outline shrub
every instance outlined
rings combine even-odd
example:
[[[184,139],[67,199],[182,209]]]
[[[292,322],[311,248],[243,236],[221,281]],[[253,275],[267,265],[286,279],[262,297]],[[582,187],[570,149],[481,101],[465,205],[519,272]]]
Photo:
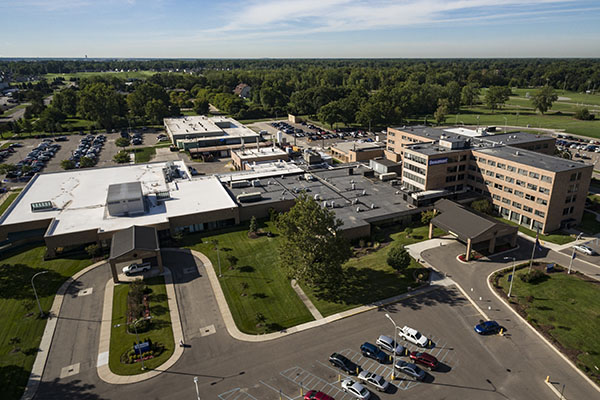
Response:
[[[92,258],[97,257],[100,253],[100,246],[96,244],[92,244],[85,247],[85,249],[86,253]]]
[[[411,260],[410,256],[403,246],[396,246],[392,247],[388,253],[387,260],[388,265],[397,270],[397,271],[401,271],[405,269],[409,266]]]
[[[539,270],[533,270],[530,272],[528,272],[524,274],[520,275],[520,278],[523,282],[528,283],[536,283],[546,278],[546,274],[543,271]]]
[[[470,206],[473,210],[489,215],[493,215],[494,211],[494,209],[492,204],[489,200],[485,199],[481,199],[479,200],[473,201]]]
[[[587,108],[581,108],[577,109],[574,115],[574,118],[581,120],[592,120],[595,118],[594,114],[591,114]]]

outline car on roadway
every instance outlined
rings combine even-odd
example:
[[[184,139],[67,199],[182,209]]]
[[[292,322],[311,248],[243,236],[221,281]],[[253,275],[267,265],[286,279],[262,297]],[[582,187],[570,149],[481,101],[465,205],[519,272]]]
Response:
[[[394,366],[395,369],[420,381],[424,380],[426,376],[425,372],[415,364],[402,360],[398,360]]]
[[[150,262],[146,262],[144,263],[133,263],[127,266],[122,269],[123,273],[127,276],[137,273],[148,271],[151,269],[151,264]]]
[[[351,375],[359,373],[361,369],[358,365],[346,357],[338,353],[333,353],[329,358],[329,362],[334,366],[338,368]]]
[[[588,255],[595,255],[595,251],[591,248],[585,245],[581,244],[579,245],[577,245],[573,246],[574,249]]]
[[[403,345],[398,344],[390,337],[384,335],[380,335],[375,343],[382,349],[394,353],[401,356],[406,354],[406,349]]]
[[[427,353],[414,351],[409,354],[410,359],[416,363],[423,365],[430,370],[434,370],[438,367],[439,363],[436,357]]]
[[[344,391],[350,394],[356,398],[362,400],[366,400],[370,398],[371,394],[368,389],[361,384],[349,378],[345,378],[341,383],[341,386]]]
[[[497,322],[493,320],[488,320],[490,321],[484,321],[478,324],[474,327],[475,332],[481,335],[495,334],[499,332],[501,328],[501,327]]]
[[[423,347],[427,347],[428,343],[429,343],[429,339],[416,330],[407,326],[402,327],[404,328],[399,329],[398,333],[400,337],[418,346]]]
[[[364,357],[372,358],[380,363],[384,363],[389,361],[389,356],[379,348],[373,344],[368,342],[364,342],[360,347],[361,352]]]
[[[309,390],[304,396],[303,399],[306,400],[335,400],[334,398],[320,391],[313,390]]]
[[[378,391],[382,392],[386,392],[388,389],[390,384],[381,376],[368,371],[361,371],[357,378],[362,382],[374,386]]]

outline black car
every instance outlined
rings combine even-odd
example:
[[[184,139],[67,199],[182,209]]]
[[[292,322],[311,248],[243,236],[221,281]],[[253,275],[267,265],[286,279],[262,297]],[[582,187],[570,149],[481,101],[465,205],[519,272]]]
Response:
[[[390,357],[384,352],[372,343],[365,342],[360,348],[362,355],[366,357],[371,358],[381,363],[385,363],[390,361]]]
[[[362,368],[344,356],[337,353],[333,353],[329,358],[329,362],[334,366],[338,368],[351,375],[357,375],[362,369]]]

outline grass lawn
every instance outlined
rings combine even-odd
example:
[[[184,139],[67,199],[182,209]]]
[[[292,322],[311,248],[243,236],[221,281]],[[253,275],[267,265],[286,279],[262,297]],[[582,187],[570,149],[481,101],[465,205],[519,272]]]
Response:
[[[145,147],[141,148],[128,148],[127,151],[130,152],[134,152],[135,154],[135,162],[138,163],[146,163],[150,161],[154,156],[156,154],[156,150],[155,147]]]
[[[313,317],[292,288],[285,274],[278,266],[278,237],[271,238],[264,236],[254,239],[247,238],[248,225],[227,230],[206,234],[191,234],[184,237],[183,244],[206,255],[211,261],[217,274],[219,273],[217,253],[211,241],[218,240],[222,272],[221,285],[238,328],[245,333],[254,334],[270,331],[276,331],[313,320]],[[230,264],[226,258],[231,255],[238,257],[237,268],[233,270],[229,269]],[[258,322],[256,318],[256,313],[261,313],[266,319],[264,328],[257,326]],[[259,227],[274,231],[273,225],[269,222],[260,222]]]
[[[17,197],[22,189],[17,189],[19,190],[11,191],[10,193],[7,197],[1,205],[0,203],[0,216],[1,216]]]
[[[423,267],[412,258],[409,268],[403,273],[398,273],[387,264],[387,254],[394,245],[407,245],[428,239],[428,226],[422,226],[413,229],[412,237],[407,237],[404,231],[388,230],[380,230],[375,237],[384,245],[378,250],[362,256],[352,258],[343,266],[347,275],[347,280],[337,291],[337,299],[330,299],[328,293],[321,293],[303,284],[303,288],[313,303],[324,316],[335,314],[355,307],[398,295],[407,291],[407,287],[416,285],[413,273]],[[433,235],[440,236],[446,234],[436,227]]]
[[[158,357],[144,361],[145,369],[153,369],[167,361],[174,351],[174,342],[165,284],[163,276],[159,276],[144,281],[151,291],[149,298],[149,306],[152,317],[152,329],[146,332],[138,332],[141,342],[148,338],[154,343],[160,343],[164,345],[165,349]],[[121,284],[116,286],[114,291],[111,335],[110,342],[109,365],[111,372],[120,375],[133,375],[143,373],[140,362],[129,364],[119,362],[121,355],[132,349],[133,344],[136,340],[136,335],[127,333],[127,295],[129,288],[129,284]]]
[[[45,246],[32,246],[15,249],[1,256],[0,278],[0,385],[3,389],[3,399],[19,399],[26,385],[46,323],[46,319],[40,319],[30,280],[35,273],[45,270],[49,272],[37,278],[35,283],[42,308],[46,311],[50,309],[55,293],[65,280],[91,263],[89,259],[83,254],[69,258],[44,261]],[[20,339],[20,343],[13,345],[9,344],[10,339],[14,337]],[[15,346],[21,350],[15,351]]]
[[[600,232],[600,222],[596,219],[596,215],[590,212],[584,211],[581,223],[580,222],[579,228],[583,231],[589,234],[594,235]]]
[[[559,232],[545,235],[540,233],[539,238],[541,242],[546,241],[560,245],[568,243],[574,241],[574,238],[568,234]],[[510,225],[514,226],[518,226],[518,230],[523,233],[533,238],[535,238],[537,234],[536,232],[532,230],[518,224],[512,221],[505,219],[501,217],[494,217],[498,220]]]
[[[521,274],[528,272],[526,268],[516,272],[517,278],[513,281],[513,301],[517,303],[522,315],[537,329],[543,332],[562,348],[564,353],[570,357],[584,372],[598,383],[600,383],[600,373],[593,366],[600,366],[600,309],[597,302],[600,297],[600,286],[597,282],[587,281],[578,274],[567,275],[564,271],[546,274],[545,278],[537,283],[526,283],[518,278]],[[507,279],[509,272],[498,280],[505,294],[508,290],[509,284]]]

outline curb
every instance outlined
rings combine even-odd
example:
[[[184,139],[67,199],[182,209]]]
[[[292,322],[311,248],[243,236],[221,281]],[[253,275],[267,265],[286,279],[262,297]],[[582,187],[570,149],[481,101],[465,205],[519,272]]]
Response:
[[[239,330],[236,325],[212,264],[208,258],[203,254],[195,250],[189,249],[194,256],[201,260],[204,265],[222,316],[228,333],[235,339],[242,341],[253,342],[262,342],[276,339],[330,323],[391,304],[435,290],[440,286],[428,286],[417,289],[411,292],[402,294],[394,297],[375,302],[369,305],[360,306],[356,308],[339,313],[331,315],[325,318],[305,323],[277,332],[260,335],[253,335],[244,333]],[[176,249],[168,249],[178,251],[187,252],[188,250]]]
[[[31,400],[36,394],[44,371],[60,311],[65,293],[69,286],[84,274],[106,263],[106,261],[102,260],[83,269],[67,279],[60,287],[57,292],[51,307],[48,313],[49,316],[38,348],[38,354],[34,362],[28,381],[21,399],[24,400]]]
[[[173,333],[173,340],[174,350],[172,355],[162,364],[148,372],[134,375],[117,375],[110,370],[108,357],[104,357],[105,361],[102,365],[97,365],[97,372],[100,379],[109,384],[129,384],[144,381],[152,378],[167,370],[175,364],[183,354],[183,347],[176,344],[183,340],[183,336],[177,301],[171,272],[168,267],[164,267],[165,271],[164,276]],[[100,337],[98,351],[98,360],[100,360],[100,355],[110,351],[110,338],[112,321],[114,284],[111,277],[106,284]]]
[[[545,380],[546,385],[550,388],[559,399],[563,400],[567,400],[567,398],[560,392],[555,388],[553,383],[548,380]]]
[[[581,376],[595,389],[600,393],[600,388],[586,375],[568,358],[561,352],[549,341],[534,327],[517,312],[515,311],[513,307],[509,304],[500,296],[498,294],[491,285],[490,280],[493,274],[497,273],[499,271],[506,269],[506,267],[503,267],[490,273],[486,279],[487,284],[489,289],[494,295],[500,301],[527,326],[539,337],[565,361]]]

